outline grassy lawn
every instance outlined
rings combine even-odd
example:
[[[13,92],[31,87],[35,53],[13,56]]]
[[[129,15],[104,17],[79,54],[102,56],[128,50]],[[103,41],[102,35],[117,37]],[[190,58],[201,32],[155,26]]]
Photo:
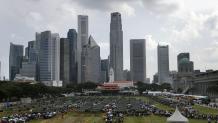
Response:
[[[154,105],[158,108],[163,110],[174,111],[175,109],[169,106],[164,105],[160,103],[156,102],[152,100],[147,97],[143,96],[139,96],[141,97],[137,97],[135,98],[140,99],[150,104]]]
[[[61,118],[61,116],[58,116],[54,118],[46,120],[41,120],[33,121],[30,123],[104,123],[103,116],[102,114],[94,115],[96,114],[81,114],[69,113],[64,116],[64,119]],[[124,123],[166,123],[166,117],[163,117],[151,115],[150,116],[142,117],[135,117],[133,116],[129,117],[125,117],[124,119]],[[190,120],[189,123],[205,123],[208,121],[202,120]]]
[[[64,115],[64,118],[61,117],[61,115],[59,115],[51,119],[43,120],[36,120],[29,122],[32,123],[104,123],[103,116],[105,115],[101,113],[96,114],[92,113],[81,113],[73,111],[71,111]],[[133,116],[127,117],[124,118],[124,123],[166,123],[166,117],[163,117],[152,115],[144,117],[137,117]],[[172,108],[166,105],[156,102],[152,100],[147,97],[141,96],[137,97],[133,97],[139,99],[140,99],[161,109],[174,111],[175,109]],[[218,114],[218,110],[216,109],[209,108],[200,106],[199,105],[195,105],[194,108],[198,110],[200,113],[211,114]],[[16,111],[8,110],[9,111],[1,112],[0,113],[0,117],[5,116],[16,113]],[[203,120],[195,120],[189,119],[189,123],[207,123],[207,121]],[[130,98],[132,98],[131,95]]]
[[[199,105],[195,105],[192,107],[201,113],[207,114],[211,114],[218,115],[218,110],[216,109],[205,107]]]

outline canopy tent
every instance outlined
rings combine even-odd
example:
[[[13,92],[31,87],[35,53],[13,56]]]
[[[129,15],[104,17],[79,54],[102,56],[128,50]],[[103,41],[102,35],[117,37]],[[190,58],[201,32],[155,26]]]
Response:
[[[177,107],[176,108],[176,109],[174,113],[173,112],[173,116],[172,114],[168,119],[167,117],[167,123],[188,123],[189,122],[187,118],[182,115],[179,111]]]

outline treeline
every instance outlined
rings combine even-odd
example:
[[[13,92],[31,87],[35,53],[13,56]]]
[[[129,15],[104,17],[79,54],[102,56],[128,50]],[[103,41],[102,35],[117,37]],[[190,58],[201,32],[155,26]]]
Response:
[[[45,84],[39,83],[35,84],[25,83],[7,82],[0,82],[0,101],[10,101],[19,100],[19,98],[28,97],[35,98],[39,98],[45,96],[59,96],[64,93],[78,92],[82,92],[83,89],[94,89],[98,86],[94,83],[88,82],[88,83],[69,85],[65,87],[50,87],[43,85]]]
[[[170,84],[166,83],[164,83],[160,85],[154,83],[150,84],[145,83],[141,82],[137,82],[136,84],[137,90],[138,90],[140,94],[144,91],[150,90],[151,91],[164,91],[165,88],[167,91],[172,90],[172,88]]]

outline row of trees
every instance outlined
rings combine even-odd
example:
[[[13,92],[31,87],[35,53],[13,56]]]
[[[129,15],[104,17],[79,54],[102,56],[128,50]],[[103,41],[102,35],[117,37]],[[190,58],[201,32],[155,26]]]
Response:
[[[164,83],[160,85],[154,83],[150,84],[145,83],[141,82],[137,82],[136,84],[137,90],[138,90],[140,94],[144,91],[150,90],[151,91],[164,91],[164,89],[169,90],[167,91],[172,90],[172,88],[170,84],[166,83]]]
[[[66,87],[50,87],[43,85],[45,84],[39,83],[35,84],[25,83],[7,82],[0,82],[0,101],[9,100],[17,100],[20,98],[24,97],[39,98],[45,96],[59,96],[64,93],[77,92],[82,92],[82,89],[94,89],[98,86],[94,83],[89,82],[87,83],[79,84],[69,85]]]
[[[52,96],[58,96],[64,93],[78,92],[82,92],[83,89],[87,89],[92,90],[96,89],[98,85],[96,83],[90,82],[83,83],[79,84],[72,84],[68,85],[65,87],[48,87],[41,83],[33,84],[25,83],[7,82],[0,82],[0,101],[5,100],[16,100],[20,98],[25,97],[37,98],[42,97],[47,95]],[[170,85],[171,84],[164,84],[160,85],[154,84],[148,84],[141,82],[137,82],[136,84],[136,88],[139,92],[140,93],[147,90],[156,91],[162,91],[165,89],[170,90],[172,89]]]

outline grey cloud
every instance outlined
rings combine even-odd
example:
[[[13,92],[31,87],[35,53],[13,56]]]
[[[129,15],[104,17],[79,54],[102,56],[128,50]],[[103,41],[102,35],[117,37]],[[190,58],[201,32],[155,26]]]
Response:
[[[82,6],[88,9],[101,10],[106,10],[104,11],[112,10],[116,7],[118,6],[116,5],[120,5],[124,3],[127,3],[139,1],[140,0],[72,0],[72,1],[77,3]]]
[[[116,9],[116,7],[118,7],[123,4],[126,3],[131,6],[135,3],[143,3],[144,6],[146,10],[152,13],[159,14],[166,14],[171,13],[179,9],[180,7],[179,2],[178,4],[177,0],[176,0],[169,2],[166,0],[72,0],[72,1],[77,3],[82,6],[88,9],[92,9],[102,11],[106,11]]]
[[[166,14],[171,13],[179,9],[180,7],[179,3],[176,1],[178,0],[176,0],[173,2],[169,2],[165,0],[142,0],[142,3],[143,1],[145,7],[147,10],[148,11],[149,11],[156,14]]]

